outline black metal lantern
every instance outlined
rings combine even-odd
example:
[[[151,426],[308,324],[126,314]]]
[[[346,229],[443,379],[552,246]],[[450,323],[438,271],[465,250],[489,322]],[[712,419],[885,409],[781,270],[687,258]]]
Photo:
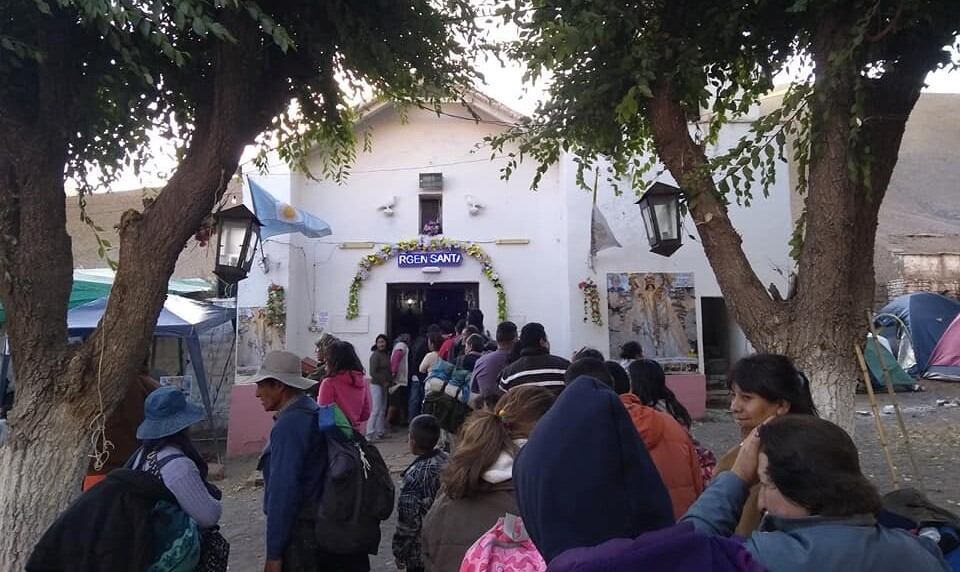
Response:
[[[243,205],[239,205],[226,210],[219,211],[214,216],[217,227],[217,258],[214,274],[225,284],[233,285],[246,278],[249,272],[260,237],[260,229],[262,224],[252,212]]]
[[[680,189],[663,183],[658,182],[645,192],[637,203],[640,207],[644,225],[650,246],[651,252],[664,256],[669,256],[677,250],[682,244],[680,232],[680,210],[679,205]]]

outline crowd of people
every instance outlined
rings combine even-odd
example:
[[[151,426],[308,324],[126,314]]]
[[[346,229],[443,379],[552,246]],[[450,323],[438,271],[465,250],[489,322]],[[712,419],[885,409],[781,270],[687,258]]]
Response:
[[[883,499],[861,471],[856,447],[845,431],[818,416],[807,378],[784,355],[758,354],[740,359],[729,372],[730,408],[741,442],[718,459],[694,438],[692,416],[669,387],[661,365],[643,356],[639,344],[626,343],[616,361],[591,348],[582,348],[568,359],[552,354],[548,334],[540,323],[499,323],[492,337],[483,328],[482,315],[472,314],[459,324],[430,326],[417,338],[376,336],[366,369],[352,344],[328,335],[317,341],[317,369],[303,377],[299,356],[283,351],[269,353],[258,373],[244,382],[256,385],[256,396],[276,420],[258,466],[263,475],[267,572],[302,570],[349,572],[370,571],[370,550],[349,549],[318,541],[317,506],[329,506],[332,483],[351,474],[341,468],[358,450],[365,476],[379,469],[369,445],[402,427],[414,460],[401,474],[396,504],[397,526],[390,543],[397,567],[411,572],[470,572],[490,569],[571,572],[620,570],[819,571],[952,570],[942,554],[956,547],[946,535],[919,534],[905,525],[910,511],[900,510],[892,520]],[[149,394],[137,436],[140,444],[125,469],[111,473],[76,503],[86,510],[102,497],[148,475],[156,478],[154,497],[178,506],[195,523],[196,551],[163,555],[195,566],[160,570],[208,570],[225,549],[216,527],[221,511],[219,491],[207,481],[207,465],[190,442],[187,429],[204,416],[176,390],[167,386]],[[78,557],[65,548],[84,540],[70,537],[69,528],[81,516],[70,510],[42,538],[27,570],[56,570],[56,559]],[[361,481],[344,522],[379,527],[384,516],[366,517],[362,512],[379,492]],[[121,552],[132,562],[149,562],[157,550],[133,543]]]

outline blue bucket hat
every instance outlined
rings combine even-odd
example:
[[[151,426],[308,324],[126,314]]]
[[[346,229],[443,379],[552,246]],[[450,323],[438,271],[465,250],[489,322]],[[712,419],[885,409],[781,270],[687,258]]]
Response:
[[[173,435],[205,418],[203,409],[187,401],[185,395],[179,388],[172,386],[163,386],[153,391],[145,400],[145,418],[138,428],[136,437],[141,440],[153,440]]]

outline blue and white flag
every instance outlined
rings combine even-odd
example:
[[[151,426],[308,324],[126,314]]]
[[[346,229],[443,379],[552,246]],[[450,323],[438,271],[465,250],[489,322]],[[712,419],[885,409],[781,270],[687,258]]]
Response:
[[[331,226],[324,221],[288,203],[279,200],[265,190],[248,177],[248,182],[254,208],[255,214],[262,224],[261,233],[261,238],[266,239],[274,236],[298,232],[309,238],[320,238],[332,234]]]

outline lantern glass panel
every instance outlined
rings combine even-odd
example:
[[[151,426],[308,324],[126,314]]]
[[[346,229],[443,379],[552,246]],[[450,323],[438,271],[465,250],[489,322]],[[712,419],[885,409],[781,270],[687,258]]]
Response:
[[[224,266],[239,267],[242,261],[245,240],[249,225],[249,221],[236,219],[226,219],[221,221],[220,246],[220,250],[218,258],[218,264]],[[248,252],[248,256],[252,253]]]
[[[645,231],[646,232],[649,244],[652,246],[658,242],[658,239],[656,223],[652,215],[653,211],[646,200],[640,203],[641,209],[641,214],[643,219]]]
[[[654,212],[661,240],[675,240],[679,238],[677,202],[676,197],[666,196],[656,197],[652,200]]]

